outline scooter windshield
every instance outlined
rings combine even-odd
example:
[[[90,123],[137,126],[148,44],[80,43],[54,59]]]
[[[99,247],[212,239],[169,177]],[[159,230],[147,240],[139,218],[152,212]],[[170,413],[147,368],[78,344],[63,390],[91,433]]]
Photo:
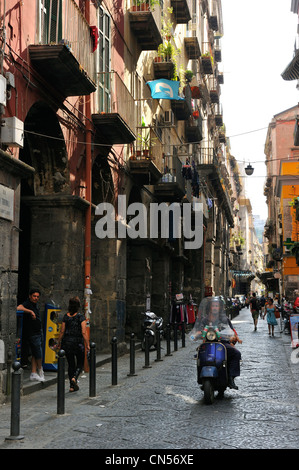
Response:
[[[232,336],[234,336],[234,332],[231,327],[230,321],[226,315],[224,302],[221,297],[205,297],[201,302],[198,309],[198,314],[193,328],[189,335],[189,339],[194,342],[202,340],[205,336],[205,332],[208,327],[214,327],[220,340],[224,340],[229,341]]]

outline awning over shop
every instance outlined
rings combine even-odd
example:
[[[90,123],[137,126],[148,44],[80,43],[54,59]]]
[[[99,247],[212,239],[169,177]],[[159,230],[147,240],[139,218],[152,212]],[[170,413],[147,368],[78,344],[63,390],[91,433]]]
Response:
[[[259,273],[258,276],[261,281],[265,284],[268,281],[275,279],[274,276],[274,272],[270,271],[264,271],[266,272]]]
[[[288,80],[288,81],[292,80],[299,79],[299,48],[297,51],[296,49],[294,56],[292,60],[286,68],[281,75],[284,80]]]
[[[274,275],[276,274],[272,271],[264,271],[266,272],[259,273],[258,276],[263,284],[266,286],[267,290],[272,291],[276,291],[276,293],[279,289],[279,278]]]

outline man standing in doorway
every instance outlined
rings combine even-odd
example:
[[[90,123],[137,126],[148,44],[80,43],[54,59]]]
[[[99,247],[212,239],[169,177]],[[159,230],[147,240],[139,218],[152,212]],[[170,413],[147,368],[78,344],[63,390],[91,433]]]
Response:
[[[42,347],[43,337],[40,312],[38,307],[38,303],[40,295],[40,291],[37,289],[31,289],[29,293],[29,298],[17,307],[17,310],[24,312],[23,317],[23,324],[25,323],[28,334],[28,342],[31,349],[32,356],[31,365],[31,371],[30,380],[35,381],[44,382],[45,380],[42,365]]]

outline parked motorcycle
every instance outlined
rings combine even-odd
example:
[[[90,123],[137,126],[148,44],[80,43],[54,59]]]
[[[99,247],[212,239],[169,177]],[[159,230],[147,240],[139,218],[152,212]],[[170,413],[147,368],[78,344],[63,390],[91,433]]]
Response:
[[[143,336],[142,340],[141,347],[144,352],[145,348],[145,342],[146,334],[148,335],[149,339],[149,348],[153,347],[156,348],[157,346],[157,335],[161,335],[163,322],[163,318],[162,317],[158,317],[154,312],[150,312],[148,311],[144,313],[142,311],[142,315],[144,315],[143,328]]]
[[[223,397],[224,392],[229,385],[228,369],[227,364],[227,351],[225,346],[221,341],[230,341],[235,335],[234,331],[230,328],[227,317],[224,312],[213,310],[213,304],[210,304],[209,299],[212,303],[212,298],[207,298],[200,314],[200,318],[197,318],[194,327],[189,336],[192,341],[201,341],[197,349],[197,380],[198,384],[202,385],[202,389],[204,393],[204,400],[206,404],[212,404],[214,400],[214,392],[218,390],[218,397]]]

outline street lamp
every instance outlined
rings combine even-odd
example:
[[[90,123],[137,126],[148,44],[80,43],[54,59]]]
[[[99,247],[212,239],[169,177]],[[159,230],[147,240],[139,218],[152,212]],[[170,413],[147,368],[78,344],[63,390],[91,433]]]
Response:
[[[254,170],[254,169],[249,163],[246,168],[245,166],[245,171],[246,175],[251,176],[253,174]]]

